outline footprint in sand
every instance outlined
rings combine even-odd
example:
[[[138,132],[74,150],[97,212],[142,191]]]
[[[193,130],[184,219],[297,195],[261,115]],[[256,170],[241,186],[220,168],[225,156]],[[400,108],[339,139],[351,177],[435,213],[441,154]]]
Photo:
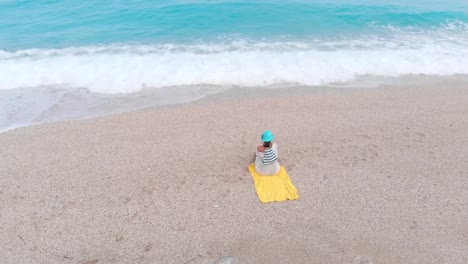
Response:
[[[222,199],[228,197],[231,191],[228,189],[223,190],[225,191],[220,192],[217,196],[218,199]]]
[[[359,137],[363,139],[372,139],[372,137],[368,135],[364,134],[360,134]]]
[[[282,156],[280,153],[280,163],[286,167],[288,171],[293,171],[296,166],[296,165],[301,164],[301,162],[305,159],[307,155],[312,155],[309,153],[312,153],[316,151],[315,147],[310,149],[306,148],[298,148],[296,149],[291,149],[283,154]]]
[[[358,160],[360,160],[355,156],[345,156],[343,159],[342,166],[346,167],[350,167],[354,166],[358,164]]]
[[[423,143],[425,138],[426,138],[426,134],[422,133],[424,132],[417,131],[413,131],[409,128],[406,128],[406,130],[403,134],[404,137],[408,139],[412,142]]]
[[[237,165],[229,165],[225,167],[223,174],[219,174],[215,176],[224,183],[226,183],[235,184],[240,182],[243,181],[243,178],[239,176],[240,172],[246,168],[242,167],[241,167]]]
[[[342,145],[341,150],[344,155],[341,161],[342,166],[347,167],[352,167],[358,165],[359,163],[373,161],[379,157],[379,147],[374,144],[359,145],[353,144],[348,145]]]
[[[143,251],[145,252],[145,253],[150,251],[153,247],[154,246],[150,243],[145,246]]]
[[[240,141],[242,145],[247,145],[248,144],[247,141],[246,141],[243,139],[240,140]]]
[[[309,162],[307,163],[306,163],[305,167],[309,169],[315,169],[319,167],[320,166],[316,163],[314,162]]]

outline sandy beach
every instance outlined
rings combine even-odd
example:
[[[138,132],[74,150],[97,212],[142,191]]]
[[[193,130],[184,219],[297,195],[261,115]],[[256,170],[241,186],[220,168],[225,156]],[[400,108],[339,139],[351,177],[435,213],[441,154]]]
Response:
[[[468,263],[468,83],[439,81],[433,84],[322,92],[306,92],[302,89],[274,89],[269,97],[260,89],[234,97],[230,91],[192,103],[85,120],[52,123],[17,129],[0,135],[0,263],[68,263],[91,264],[114,263],[214,263],[229,255],[237,263]],[[299,200],[279,203],[262,204],[258,199],[247,167],[264,128],[275,132],[281,160],[300,194]]]

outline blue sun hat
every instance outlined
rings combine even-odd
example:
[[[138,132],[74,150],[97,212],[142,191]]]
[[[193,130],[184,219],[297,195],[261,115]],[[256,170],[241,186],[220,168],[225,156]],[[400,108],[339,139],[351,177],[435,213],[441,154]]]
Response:
[[[274,139],[274,135],[268,130],[265,130],[261,137],[261,140],[264,142],[270,142]]]

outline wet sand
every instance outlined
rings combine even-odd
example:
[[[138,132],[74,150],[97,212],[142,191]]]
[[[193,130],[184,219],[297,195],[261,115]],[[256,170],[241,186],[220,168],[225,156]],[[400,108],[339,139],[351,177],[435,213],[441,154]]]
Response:
[[[353,89],[346,92],[314,93],[279,89],[272,93],[278,96],[264,97],[264,91],[251,92],[251,96],[231,96],[232,91],[193,103],[80,121],[59,122],[17,129],[0,135],[0,256],[3,263],[213,263],[225,256],[232,256],[236,263],[468,263],[468,83],[449,84],[440,83],[433,85],[371,89]],[[258,200],[247,168],[263,129],[270,129],[276,136],[281,160],[301,196],[297,201],[263,204]]]

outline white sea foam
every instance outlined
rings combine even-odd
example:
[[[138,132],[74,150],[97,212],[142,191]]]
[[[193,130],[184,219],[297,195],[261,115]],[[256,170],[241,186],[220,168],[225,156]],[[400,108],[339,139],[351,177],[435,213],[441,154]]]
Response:
[[[243,86],[262,86],[285,83],[296,83],[310,86],[349,81],[361,75],[396,76],[414,74],[439,75],[468,74],[468,39],[465,35],[456,35],[434,38],[416,33],[397,38],[370,36],[365,39],[343,39],[331,41],[315,40],[296,42],[261,42],[235,41],[225,44],[175,45],[119,45],[69,48],[63,49],[32,49],[13,52],[0,51],[0,89],[11,89],[28,87],[53,86],[86,88],[92,92],[109,94],[137,92],[146,87],[157,88],[171,86],[206,84],[226,86],[236,85]]]
[[[81,53],[61,54],[46,56],[35,54],[0,61],[0,88],[5,89],[27,87],[57,85],[73,87],[83,87],[97,93],[129,93],[138,91],[145,87],[157,87],[204,84],[225,85],[258,86],[285,83],[297,83],[310,86],[349,81],[360,75],[396,76],[410,74],[444,75],[461,74],[468,74],[468,47],[436,45],[415,49],[334,50],[330,51],[312,50],[256,51],[226,51],[211,53],[179,52],[157,53],[117,53],[109,52],[86,54]]]

